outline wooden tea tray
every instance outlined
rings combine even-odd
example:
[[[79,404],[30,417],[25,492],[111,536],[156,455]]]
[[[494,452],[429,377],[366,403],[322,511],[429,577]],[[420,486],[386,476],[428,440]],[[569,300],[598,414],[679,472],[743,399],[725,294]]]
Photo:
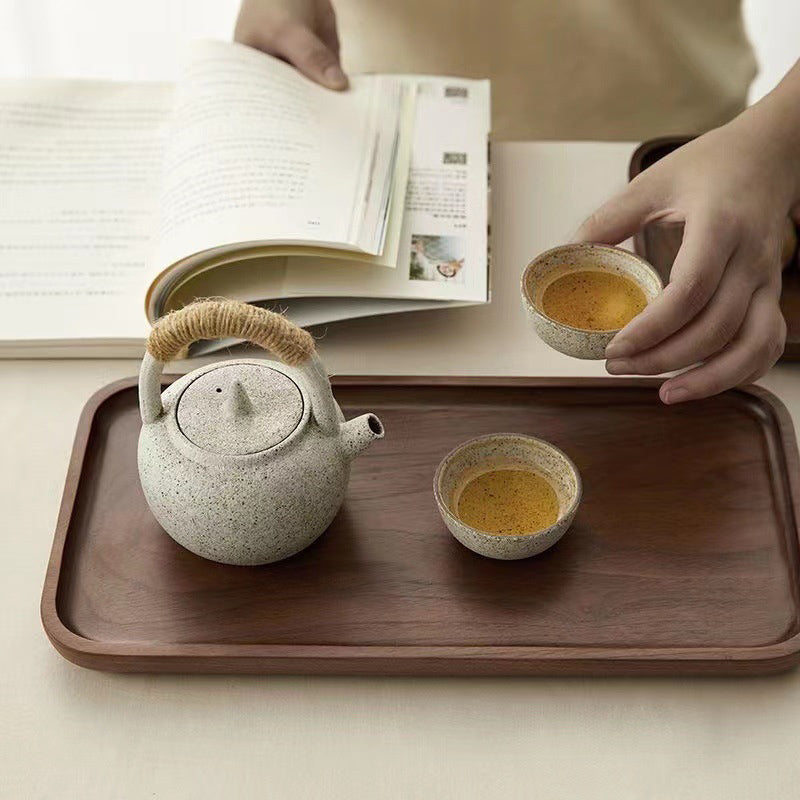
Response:
[[[653,223],[648,225],[634,237],[634,249],[651,263],[659,272],[664,280],[668,280],[671,268],[682,241],[682,226]],[[785,266],[783,273],[781,301],[781,308],[787,324],[787,339],[782,359],[788,361],[800,361],[800,269],[796,248],[790,260]],[[644,170],[690,141],[692,137],[661,137],[644,142],[633,154],[629,169],[629,176],[631,180]]]
[[[282,563],[261,567],[232,567],[201,560],[172,541],[152,518],[139,487],[135,447],[139,428],[135,378],[112,384],[90,399],[80,421],[43,592],[42,613],[46,633],[62,656],[85,667],[114,671],[454,675],[756,674],[784,670],[800,661],[798,569],[798,453],[790,418],[781,403],[762,389],[737,390],[709,400],[669,408],[660,404],[652,380],[497,378],[346,378],[335,380],[334,391],[348,418],[370,409],[381,417],[388,435],[355,461],[347,500],[331,528],[311,548]],[[536,558],[514,562],[491,561],[470,552],[452,538],[437,515],[431,479],[438,461],[459,442],[497,430],[539,435],[564,449],[582,472],[585,496],[572,528],[555,547]]]

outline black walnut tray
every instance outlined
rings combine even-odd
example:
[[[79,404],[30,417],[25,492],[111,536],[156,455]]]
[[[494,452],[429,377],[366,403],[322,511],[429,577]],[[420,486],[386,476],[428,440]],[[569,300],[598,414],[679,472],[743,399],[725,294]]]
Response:
[[[330,529],[311,548],[284,562],[262,567],[232,567],[201,560],[172,541],[153,520],[139,487],[135,455],[139,425],[135,378],[111,384],[91,398],[80,421],[43,592],[42,613],[46,633],[62,656],[84,667],[114,671],[153,672],[459,675],[759,674],[787,669],[800,659],[798,568],[798,454],[791,422],[781,403],[761,389],[736,390],[709,400],[668,408],[657,402],[657,381],[508,378],[348,378],[335,380],[334,391],[348,418],[370,409],[382,418],[388,435],[355,462],[346,502]],[[573,527],[554,548],[528,561],[496,562],[471,553],[448,535],[432,498],[432,475],[439,460],[458,442],[494,431],[514,431],[542,436],[567,452],[582,472],[585,495]]]

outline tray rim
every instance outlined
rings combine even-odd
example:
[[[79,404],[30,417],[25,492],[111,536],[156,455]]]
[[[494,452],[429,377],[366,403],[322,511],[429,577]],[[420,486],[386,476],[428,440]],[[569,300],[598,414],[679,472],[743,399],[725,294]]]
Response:
[[[114,672],[242,673],[279,674],[510,675],[639,675],[670,674],[670,666],[679,674],[764,674],[785,671],[800,662],[800,631],[777,642],[751,646],[688,647],[572,646],[315,645],[237,644],[152,644],[98,641],[81,636],[68,627],[58,615],[57,597],[64,551],[95,417],[102,404],[121,391],[137,387],[139,377],[133,376],[111,382],[93,393],[82,410],[78,423],[41,596],[40,615],[45,633],[56,650],[69,661],[80,666]],[[543,388],[657,388],[662,383],[660,378],[612,378],[494,376],[351,375],[331,377],[333,385],[484,386]],[[800,552],[800,458],[794,425],[787,408],[777,396],[763,387],[751,385],[730,390],[754,398],[771,413],[786,468],[782,476],[792,511],[795,545]],[[167,386],[181,375],[162,375],[162,385]],[[800,609],[800,600],[795,592],[794,603]]]

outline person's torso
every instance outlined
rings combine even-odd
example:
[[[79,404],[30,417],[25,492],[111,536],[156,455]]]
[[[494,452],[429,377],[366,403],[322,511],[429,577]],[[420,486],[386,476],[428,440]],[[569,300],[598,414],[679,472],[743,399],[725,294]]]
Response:
[[[739,0],[420,0],[335,0],[345,68],[352,72],[375,71],[451,74],[492,79],[493,129],[498,139],[643,139],[658,135],[698,133],[723,123],[744,108],[748,87],[755,73],[755,59],[744,30]]]

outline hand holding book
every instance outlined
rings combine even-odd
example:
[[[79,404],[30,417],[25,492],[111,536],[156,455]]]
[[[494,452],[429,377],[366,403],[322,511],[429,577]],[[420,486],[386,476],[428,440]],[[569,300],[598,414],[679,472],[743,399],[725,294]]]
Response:
[[[328,0],[243,0],[233,36],[236,41],[287,61],[312,80],[330,89],[339,90],[347,88],[348,81],[341,67],[339,55],[340,48],[334,8]]]
[[[329,92],[279,60],[238,44],[200,41],[191,47],[176,85],[70,81],[0,81],[0,166],[6,174],[0,220],[8,233],[0,262],[0,355],[137,355],[148,328],[142,304],[150,321],[198,297],[223,295],[269,307],[278,303],[298,325],[310,325],[357,316],[488,301],[487,204],[489,89],[487,81],[396,75],[354,75],[346,92]]]

